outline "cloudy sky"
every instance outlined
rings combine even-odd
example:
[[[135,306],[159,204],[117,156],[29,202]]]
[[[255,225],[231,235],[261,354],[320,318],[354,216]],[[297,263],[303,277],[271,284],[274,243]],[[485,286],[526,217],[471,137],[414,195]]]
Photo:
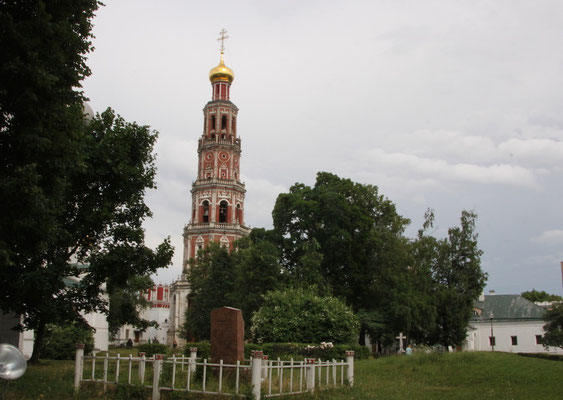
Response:
[[[84,91],[95,111],[100,112],[110,105],[127,120],[149,125],[160,133],[157,149],[158,189],[147,196],[155,217],[146,223],[148,243],[153,246],[169,235],[176,249],[173,266],[155,276],[155,282],[169,283],[181,273],[182,231],[190,216],[190,190],[197,168],[197,141],[203,129],[202,109],[212,94],[207,72],[219,62],[218,32],[224,27],[228,32],[224,62],[236,72],[230,98],[239,108],[238,126],[243,150],[241,170],[247,189],[246,222],[253,227],[272,227],[271,212],[277,195],[297,182],[313,185],[317,171],[329,171],[358,182],[376,185],[412,223],[406,234],[414,236],[428,207],[436,210],[436,235],[443,236],[449,227],[458,224],[462,209],[476,211],[483,269],[489,274],[488,288],[500,293],[519,293],[533,288],[563,295],[560,263],[563,259],[563,2],[557,0],[435,1],[268,1],[250,0],[202,2],[178,0],[107,0],[94,19],[95,51],[88,56],[92,74],[84,83]]]

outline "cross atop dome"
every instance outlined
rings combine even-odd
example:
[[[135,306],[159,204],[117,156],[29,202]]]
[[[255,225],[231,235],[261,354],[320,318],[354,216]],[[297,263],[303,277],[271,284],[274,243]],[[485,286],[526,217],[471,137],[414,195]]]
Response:
[[[221,42],[220,51],[220,64],[210,70],[209,76],[210,80],[213,84],[219,82],[226,82],[230,85],[234,79],[234,74],[232,70],[224,64],[224,48],[225,50],[224,41],[230,36],[227,36],[227,31],[223,28],[220,33],[220,37],[216,40]]]
[[[220,33],[220,37],[216,40],[219,41],[221,41],[221,45],[220,50],[223,55],[224,52],[224,41],[230,37],[226,35],[227,33],[227,31],[223,28]]]

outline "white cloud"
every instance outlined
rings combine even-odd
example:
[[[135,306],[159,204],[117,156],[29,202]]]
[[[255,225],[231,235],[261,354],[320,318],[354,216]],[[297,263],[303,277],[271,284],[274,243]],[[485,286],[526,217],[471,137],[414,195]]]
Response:
[[[536,186],[536,179],[533,171],[523,167],[506,164],[496,164],[484,166],[464,163],[452,163],[441,159],[420,157],[416,155],[403,153],[388,153],[381,149],[377,148],[367,151],[368,156],[364,158],[364,162],[371,162],[375,166],[382,166],[392,173],[402,175],[416,175],[428,178],[433,177],[449,181],[466,182],[488,184],[502,184],[531,187]]]
[[[563,162],[563,140],[543,139],[522,139],[512,138],[499,144],[499,149],[508,154],[523,161],[534,161],[543,164],[550,164],[558,162]]]
[[[563,229],[554,229],[552,230],[547,230],[543,232],[538,236],[531,239],[531,241],[544,244],[551,245],[556,245],[563,244]]]

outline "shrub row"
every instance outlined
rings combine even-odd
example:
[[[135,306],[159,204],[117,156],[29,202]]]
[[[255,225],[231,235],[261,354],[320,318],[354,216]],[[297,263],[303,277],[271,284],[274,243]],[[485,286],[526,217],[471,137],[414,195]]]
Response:
[[[346,350],[351,350],[355,352],[355,359],[364,359],[368,358],[370,353],[367,347],[358,345],[340,344],[335,345],[331,348],[322,349],[318,344],[290,343],[263,343],[261,344],[245,343],[244,355],[245,359],[249,359],[253,350],[260,350],[271,359],[275,359],[279,358],[285,360],[292,358],[295,360],[300,360],[305,358],[336,359],[344,359]],[[210,358],[210,342],[195,342],[187,344],[184,350],[184,354],[189,356],[191,347],[198,347],[198,358]]]
[[[147,343],[139,345],[137,347],[138,352],[144,352],[146,353],[146,357],[151,357],[155,354],[167,354],[169,348],[168,346],[164,344],[154,343]]]

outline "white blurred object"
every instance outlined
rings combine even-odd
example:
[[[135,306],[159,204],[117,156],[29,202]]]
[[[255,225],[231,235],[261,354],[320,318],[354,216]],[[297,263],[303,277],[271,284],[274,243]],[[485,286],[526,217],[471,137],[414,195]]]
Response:
[[[27,363],[23,354],[19,349],[12,345],[4,343],[0,345],[0,378],[10,380],[16,379],[22,376],[25,372],[27,367]]]

